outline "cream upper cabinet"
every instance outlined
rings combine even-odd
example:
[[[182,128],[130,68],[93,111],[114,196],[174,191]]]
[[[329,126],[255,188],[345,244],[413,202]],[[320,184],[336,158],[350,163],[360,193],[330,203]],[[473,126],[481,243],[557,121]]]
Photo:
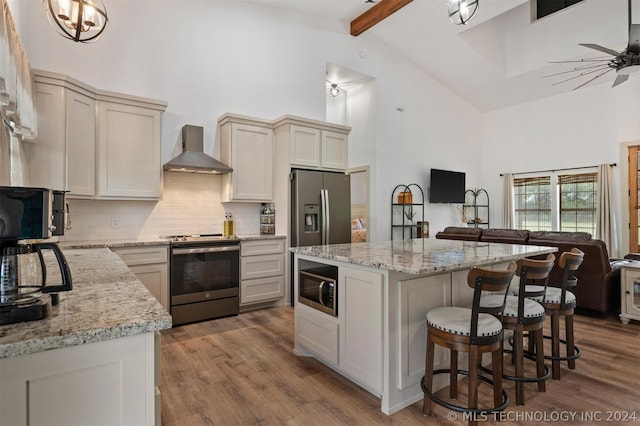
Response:
[[[253,202],[260,202],[271,201],[273,197],[273,154],[274,148],[273,131],[269,122],[232,114],[225,114],[217,120],[220,131],[220,160],[232,168],[233,172],[221,176],[222,194],[221,201],[226,202],[232,201]]]
[[[156,200],[161,197],[162,185],[161,144],[161,115],[167,106],[166,102],[96,89],[65,75],[34,69],[35,91],[35,100],[38,117],[38,140],[26,145],[30,185],[69,191],[67,196],[71,198],[106,199]]]
[[[280,143],[288,144],[289,162],[291,166],[313,169],[346,171],[348,164],[348,135],[350,131],[350,127],[291,116],[284,116],[274,122],[276,138]]]
[[[35,72],[35,100],[38,117],[38,141],[25,145],[28,157],[30,185],[68,191],[67,196],[71,198],[93,198],[95,190],[95,101],[92,97],[93,93],[81,83],[67,77]]]
[[[131,98],[126,99],[110,97],[106,99],[99,99],[97,103],[98,116],[97,125],[97,188],[96,199],[160,199],[162,191],[161,138],[161,115],[165,105],[142,101],[138,102]]]

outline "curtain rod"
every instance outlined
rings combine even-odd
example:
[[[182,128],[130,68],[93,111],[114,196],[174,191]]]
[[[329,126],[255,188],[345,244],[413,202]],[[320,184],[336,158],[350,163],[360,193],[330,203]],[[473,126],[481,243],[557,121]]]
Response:
[[[595,168],[599,166],[597,165],[593,166],[586,166],[580,167],[564,168],[558,169],[542,170],[538,171],[524,172],[512,173],[512,175],[528,174],[537,173],[552,172],[561,171],[576,170],[588,168]],[[612,167],[613,167],[617,166],[617,163],[612,163],[608,165]],[[504,173],[501,173],[500,176],[504,176]]]

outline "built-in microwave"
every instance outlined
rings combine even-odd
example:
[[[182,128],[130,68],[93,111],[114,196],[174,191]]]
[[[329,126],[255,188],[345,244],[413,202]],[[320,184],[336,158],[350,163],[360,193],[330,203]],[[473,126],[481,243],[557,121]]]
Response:
[[[299,302],[333,316],[338,316],[338,290],[337,267],[331,266],[321,267],[299,271],[298,296]]]

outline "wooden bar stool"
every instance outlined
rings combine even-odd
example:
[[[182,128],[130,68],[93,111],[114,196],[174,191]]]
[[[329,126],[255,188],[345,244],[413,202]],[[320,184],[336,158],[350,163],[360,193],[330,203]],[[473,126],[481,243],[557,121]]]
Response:
[[[550,376],[549,370],[544,364],[543,328],[545,317],[545,308],[537,301],[530,298],[542,298],[545,294],[549,275],[554,265],[555,258],[554,254],[549,254],[545,260],[536,260],[524,258],[517,260],[517,266],[516,275],[520,277],[516,296],[508,295],[502,317],[502,324],[505,329],[513,330],[513,336],[510,340],[513,350],[505,349],[504,353],[510,353],[515,363],[515,376],[503,374],[503,379],[514,381],[516,385],[516,405],[524,405],[524,383],[533,382],[537,383],[538,391],[543,393],[546,389],[545,382]],[[536,377],[524,377],[524,362],[525,358],[536,361]],[[482,297],[480,302],[481,306],[495,306],[501,302],[501,295],[491,295]],[[524,341],[525,331],[528,335],[531,346],[535,351],[534,355],[524,351]],[[491,373],[489,369],[480,366],[481,370]]]
[[[563,252],[558,263],[563,272],[561,287],[548,287],[542,303],[547,313],[551,318],[551,336],[543,336],[552,341],[552,354],[543,358],[552,360],[552,378],[560,381],[560,361],[567,361],[569,369],[575,369],[575,359],[579,358],[581,354],[580,349],[575,345],[573,325],[573,316],[576,303],[576,297],[569,289],[577,285],[576,271],[583,261],[584,253],[575,247],[568,252]],[[565,323],[565,340],[560,339],[560,320],[563,316]],[[566,356],[560,356],[560,342],[566,346]]]
[[[474,289],[472,308],[456,307],[441,307],[428,312],[427,317],[427,340],[425,374],[421,384],[424,392],[423,409],[424,414],[432,414],[431,400],[451,410],[479,415],[501,411],[508,405],[508,396],[502,388],[503,328],[499,317],[504,309],[505,301],[510,283],[515,274],[516,263],[511,261],[506,270],[493,270],[481,268],[474,268],[469,271],[467,278],[468,285]],[[433,375],[448,373],[450,377],[449,394],[452,399],[457,398],[457,373],[468,375],[468,407],[451,404],[435,396],[432,391]],[[478,388],[480,380],[493,385],[494,407],[478,409]],[[451,365],[449,369],[434,370],[434,358],[435,344],[451,350]],[[492,353],[493,381],[478,375],[477,367],[483,353]],[[479,302],[484,292],[502,293],[502,302],[496,306],[482,307]],[[469,371],[458,370],[458,352],[469,352]],[[472,415],[468,424],[476,424]]]

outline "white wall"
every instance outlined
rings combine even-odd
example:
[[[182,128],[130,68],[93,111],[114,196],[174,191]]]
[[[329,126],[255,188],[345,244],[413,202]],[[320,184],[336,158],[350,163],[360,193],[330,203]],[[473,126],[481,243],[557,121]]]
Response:
[[[587,87],[562,95],[488,113],[483,116],[484,136],[485,141],[482,156],[484,175],[483,180],[491,198],[491,227],[501,227],[502,179],[499,174],[505,172],[522,172],[598,165],[602,163],[617,163],[614,173],[617,206],[616,210],[620,245],[617,250],[621,256],[627,253],[627,198],[625,189],[627,176],[625,170],[626,154],[621,158],[622,143],[640,139],[640,78],[634,75],[623,85],[613,88],[606,84]]]
[[[396,184],[417,183],[427,190],[429,168],[434,167],[467,171],[469,186],[481,186],[481,116],[477,111],[367,33],[357,38],[348,35],[348,23],[324,20],[236,1],[186,0],[110,0],[107,5],[110,23],[102,38],[92,44],[76,44],[57,35],[47,22],[40,0],[12,0],[9,6],[19,14],[18,28],[33,67],[66,74],[98,88],[168,101],[162,127],[163,161],[170,159],[178,150],[179,131],[184,124],[204,125],[205,129],[205,151],[217,157],[219,150],[215,138],[217,117],[227,111],[269,119],[289,114],[325,120],[325,68],[328,61],[375,78],[375,110],[370,112],[373,120],[356,123],[354,145],[350,150],[350,165],[371,164],[372,219],[371,236],[373,240],[389,239],[391,192]],[[431,223],[432,233],[456,221],[455,209],[450,206],[428,206],[425,216]],[[149,207],[141,203],[140,218],[148,215]],[[404,104],[404,112],[395,111],[397,102]],[[87,214],[97,213],[102,209],[88,207]],[[105,226],[102,220],[96,226]]]

